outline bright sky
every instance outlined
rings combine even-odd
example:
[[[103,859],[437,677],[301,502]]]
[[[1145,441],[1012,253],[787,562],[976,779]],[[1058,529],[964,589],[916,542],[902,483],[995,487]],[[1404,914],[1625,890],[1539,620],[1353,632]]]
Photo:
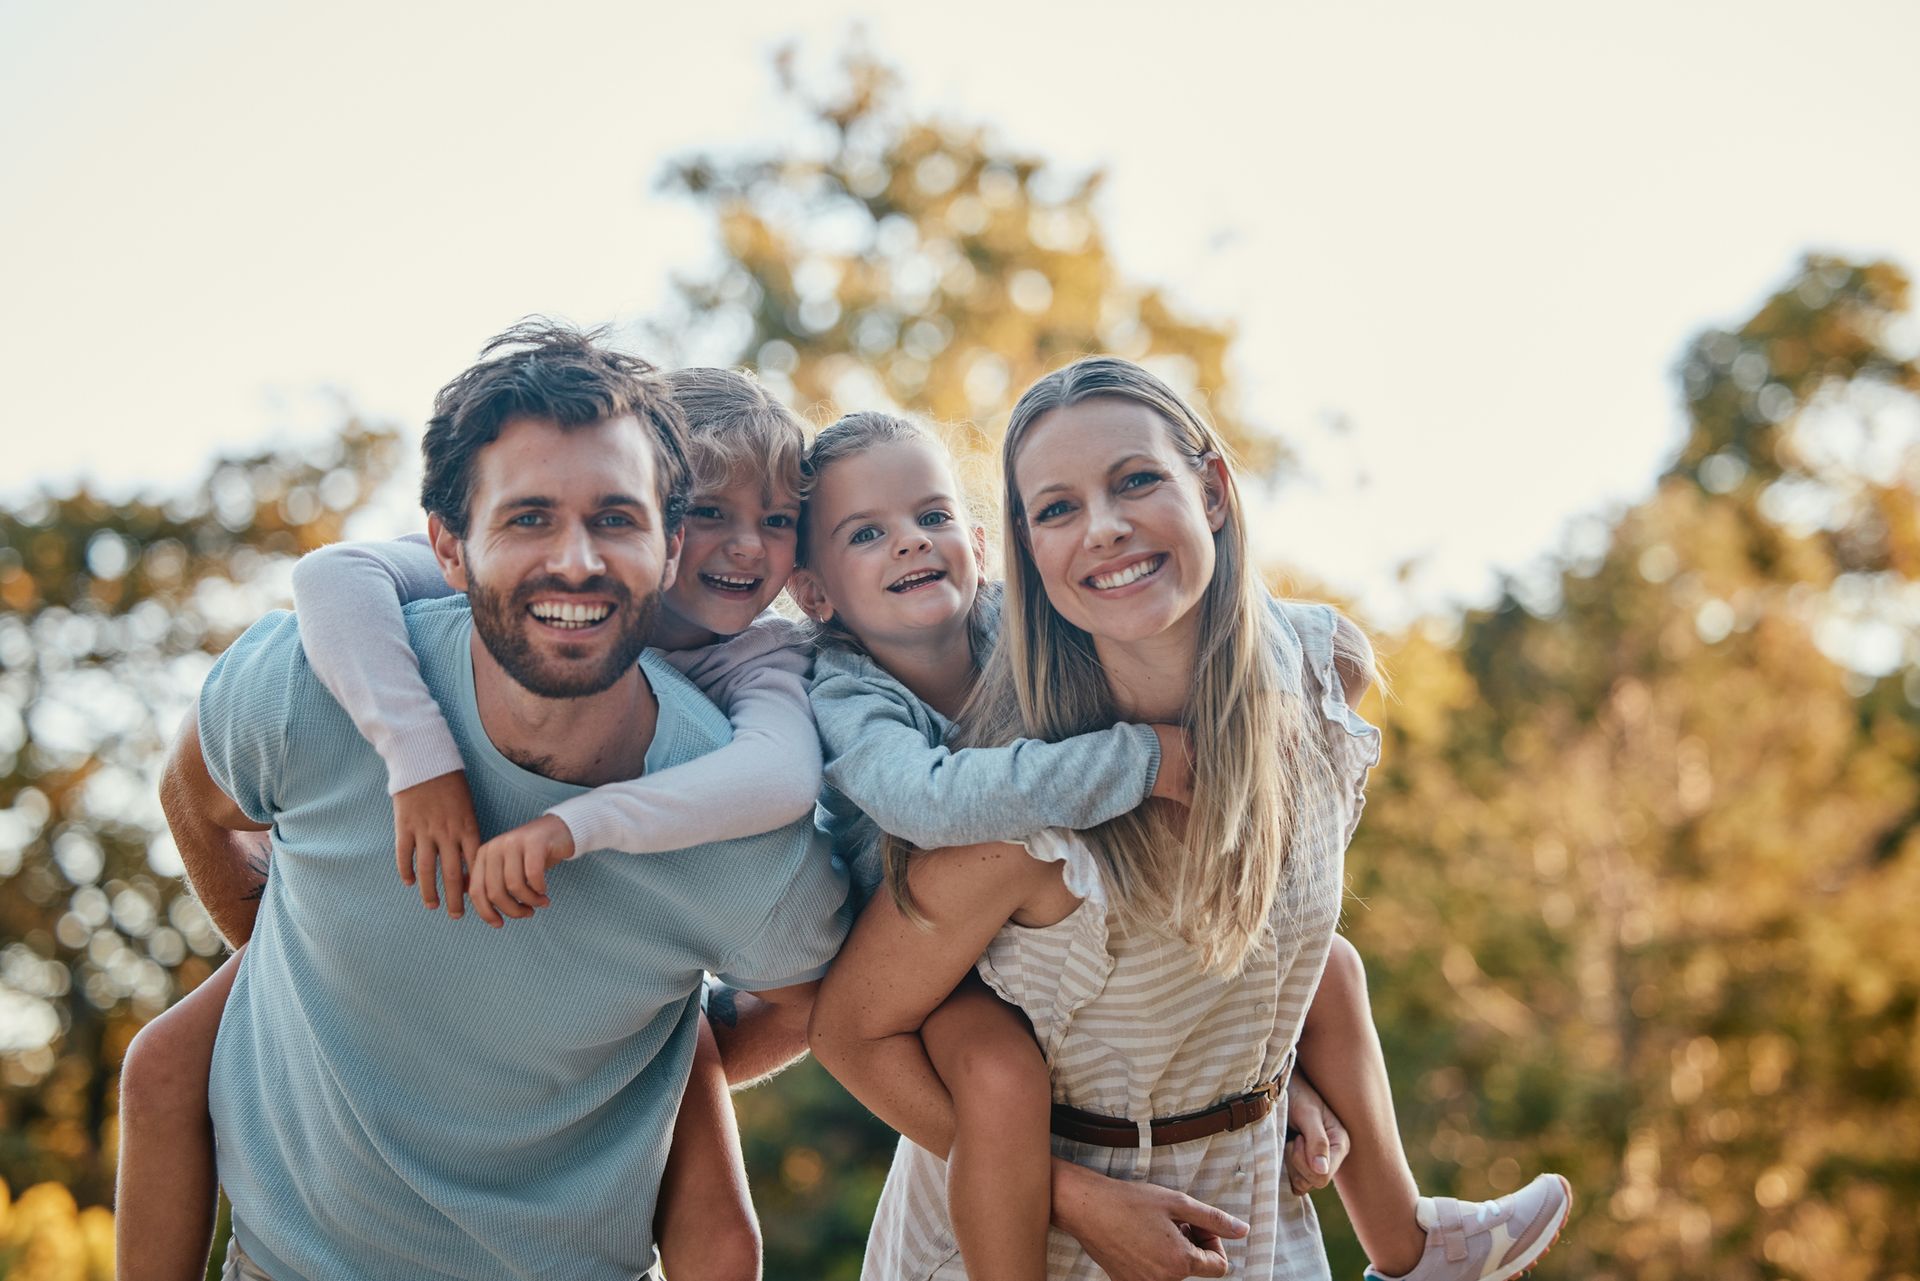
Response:
[[[436,386],[468,363],[483,338],[530,311],[629,323],[659,308],[672,272],[702,267],[713,251],[698,212],[652,189],[664,160],[693,148],[756,149],[796,136],[766,65],[776,45],[797,38],[809,64],[825,64],[855,21],[904,73],[915,105],[992,125],[1005,140],[1074,169],[1106,165],[1105,223],[1125,270],[1170,287],[1194,312],[1235,321],[1245,404],[1304,457],[1308,476],[1278,493],[1262,525],[1267,546],[1365,601],[1379,621],[1488,593],[1496,567],[1522,568],[1561,540],[1573,520],[1640,497],[1679,436],[1671,367],[1696,328],[1740,319],[1809,247],[1889,256],[1920,271],[1920,168],[1912,164],[1920,8],[1906,2],[1720,3],[1302,5],[1049,5],[979,0],[951,8],[735,1],[718,10],[628,3],[259,5],[220,0],[0,0],[0,351],[10,395],[1,495],[85,476],[115,492],[186,483],[215,449],[319,436],[338,416],[323,388],[416,432]],[[403,494],[357,532],[381,537],[413,522]]]

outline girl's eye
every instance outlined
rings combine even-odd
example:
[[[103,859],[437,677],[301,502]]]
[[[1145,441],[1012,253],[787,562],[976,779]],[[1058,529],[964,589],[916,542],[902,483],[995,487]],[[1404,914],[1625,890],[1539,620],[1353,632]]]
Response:
[[[854,531],[849,540],[851,544],[857,545],[870,542],[880,537],[882,532],[877,526],[868,525],[860,527]]]
[[[1130,474],[1123,479],[1121,486],[1122,491],[1140,489],[1159,482],[1165,479],[1162,473],[1150,471],[1143,471]]]
[[[687,513],[688,517],[699,519],[720,519],[722,514],[719,508],[713,505],[695,505],[688,508]]]
[[[1035,522],[1043,523],[1064,514],[1069,508],[1069,504],[1064,500],[1057,500],[1044,506],[1035,513],[1032,518]]]
[[[919,517],[918,522],[922,527],[934,528],[939,527],[952,523],[953,519],[951,514],[943,510],[935,509],[924,513]]]
[[[767,527],[782,529],[792,528],[798,523],[793,515],[785,513],[774,513],[767,516],[763,522]]]

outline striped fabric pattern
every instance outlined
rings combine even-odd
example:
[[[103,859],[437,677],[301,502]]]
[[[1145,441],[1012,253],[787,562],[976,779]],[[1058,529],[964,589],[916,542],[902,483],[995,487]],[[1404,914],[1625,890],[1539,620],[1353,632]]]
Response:
[[[1379,757],[1379,732],[1347,709],[1333,665],[1334,612],[1326,606],[1283,602],[1275,613],[1299,648],[1300,694],[1322,719],[1336,784],[1320,797],[1322,848],[1294,856],[1316,859],[1315,876],[1291,875],[1272,916],[1272,932],[1237,975],[1226,977],[1201,973],[1190,949],[1165,937],[1124,930],[1110,912],[1097,861],[1076,834],[1056,828],[1026,842],[1033,857],[1064,863],[1067,885],[1084,901],[1068,918],[1043,928],[1004,927],[978,965],[979,974],[1001,995],[1027,1012],[1051,1066],[1055,1101],[1141,1124],[1143,1146],[1115,1150],[1054,1138],[1054,1153],[1116,1178],[1146,1181],[1186,1192],[1251,1224],[1248,1239],[1226,1243],[1234,1277],[1288,1281],[1327,1278],[1328,1268],[1311,1202],[1292,1195],[1281,1166],[1284,1110],[1247,1129],[1157,1149],[1144,1143],[1149,1120],[1205,1108],[1291,1070],[1294,1044],[1323,969],[1339,912],[1344,849],[1358,816],[1367,772]],[[947,1214],[944,1163],[902,1140],[877,1210],[863,1275],[871,1281],[965,1277]],[[1050,1236],[1048,1276],[1085,1281],[1104,1275],[1073,1239],[1056,1230]]]

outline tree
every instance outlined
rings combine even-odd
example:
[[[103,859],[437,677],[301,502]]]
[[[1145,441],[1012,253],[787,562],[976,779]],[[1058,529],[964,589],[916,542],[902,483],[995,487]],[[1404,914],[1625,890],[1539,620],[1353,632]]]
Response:
[[[284,598],[284,573],[293,556],[337,538],[343,521],[391,470],[397,445],[393,433],[351,421],[319,455],[269,452],[217,461],[191,497],[110,502],[84,488],[0,513],[0,923],[0,1110],[5,1118],[0,1177],[15,1186],[54,1179],[91,1205],[107,1201],[113,1183],[115,1070],[137,1027],[208,975],[222,948],[203,913],[178,880],[179,864],[159,815],[154,780],[165,742],[217,653],[268,606]]]

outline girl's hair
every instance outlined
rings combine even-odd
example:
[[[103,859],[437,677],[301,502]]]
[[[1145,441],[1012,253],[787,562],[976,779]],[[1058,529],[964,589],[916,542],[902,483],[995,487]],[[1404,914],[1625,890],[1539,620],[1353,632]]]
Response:
[[[750,373],[713,367],[691,367],[672,371],[663,376],[672,396],[688,422],[688,457],[695,492],[711,492],[748,480],[759,480],[767,504],[783,496],[803,501],[811,484],[805,465],[807,452],[806,426],[796,414],[768,393]]]
[[[1283,688],[1272,648],[1269,594],[1250,562],[1243,511],[1227,446],[1211,426],[1160,379],[1131,361],[1093,356],[1043,377],[1021,397],[1012,412],[1003,447],[1005,552],[1009,573],[998,645],[957,726],[955,740],[964,745],[1000,745],[1022,736],[1056,740],[1112,725],[1120,718],[1090,634],[1068,622],[1051,604],[1027,546],[1014,462],[1036,424],[1054,410],[1099,397],[1130,401],[1152,409],[1196,472],[1214,455],[1228,460],[1225,522],[1214,536],[1217,563],[1200,605],[1200,634],[1192,690],[1182,720],[1193,747],[1195,787],[1183,839],[1144,806],[1083,833],[1103,866],[1119,918],[1192,945],[1208,973],[1235,973],[1264,937],[1284,878],[1291,880],[1285,902],[1298,904],[1326,874],[1317,855],[1335,832],[1325,803],[1334,782],[1325,744],[1303,698]],[[888,866],[890,884],[907,911],[904,877]]]
[[[845,415],[819,432],[803,462],[810,494],[827,468],[883,444],[918,443],[940,455],[962,491],[955,495],[964,510],[955,513],[957,520],[975,521],[958,465],[944,441],[930,428],[907,417],[879,411],[863,411]],[[986,648],[991,645],[992,623],[989,593],[977,592],[969,611],[969,637],[976,666],[984,662]],[[836,645],[865,652],[857,637],[837,619],[812,623],[812,638],[816,644]],[[800,526],[797,564],[808,565],[816,546],[815,513],[810,500],[804,509]]]

